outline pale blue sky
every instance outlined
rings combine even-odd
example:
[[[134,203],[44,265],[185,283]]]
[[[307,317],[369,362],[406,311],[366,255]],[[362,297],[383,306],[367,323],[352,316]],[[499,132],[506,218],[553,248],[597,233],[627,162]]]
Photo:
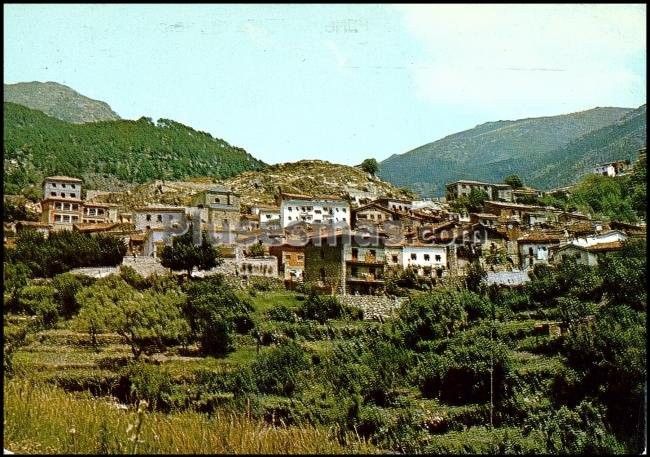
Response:
[[[370,156],[380,160],[484,122],[567,113],[600,106],[638,107],[646,100],[646,5],[418,5],[408,6],[372,5],[4,5],[4,82],[57,81],[90,97],[105,101],[123,118],[136,119],[142,116],[173,119],[242,147],[268,163],[318,158],[353,165]]]

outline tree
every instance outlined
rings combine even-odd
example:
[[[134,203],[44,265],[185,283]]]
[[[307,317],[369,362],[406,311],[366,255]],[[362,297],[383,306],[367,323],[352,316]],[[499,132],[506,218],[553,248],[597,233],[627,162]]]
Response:
[[[473,292],[478,293],[483,292],[486,284],[487,273],[478,261],[473,261],[468,267],[467,274],[465,278],[465,282],[467,289]]]
[[[379,169],[379,166],[377,161],[373,158],[369,158],[364,160],[361,165],[361,169],[370,174],[375,175]]]
[[[504,179],[504,183],[510,185],[513,189],[518,189],[523,187],[523,183],[519,176],[513,174],[508,176]]]
[[[154,290],[138,291],[116,276],[110,276],[99,280],[95,284],[80,291],[75,297],[82,307],[78,319],[78,325],[89,333],[92,343],[96,346],[96,334],[105,331],[113,331],[119,334],[130,347],[136,360],[143,352],[150,352],[163,348],[169,343],[184,341],[189,329],[188,325],[182,315],[182,305],[185,301],[185,295],[173,289],[162,294]]]
[[[75,275],[68,273],[64,273],[54,277],[52,283],[56,291],[56,298],[60,305],[62,314],[68,318],[78,311],[78,304],[75,298],[76,293],[82,288],[82,283]]]
[[[481,189],[472,188],[468,197],[468,205],[467,209],[473,212],[479,211],[483,206],[484,202],[489,199],[488,193]]]
[[[171,246],[165,246],[162,251],[161,260],[162,265],[173,270],[186,270],[189,278],[194,267],[198,267],[201,270],[207,270],[215,267],[221,263],[218,250],[209,243],[206,232],[202,232],[202,240],[201,244],[197,246],[194,242],[191,228],[184,234],[173,238]]]
[[[30,274],[30,269],[23,262],[4,262],[4,287],[6,292],[9,292],[9,300],[5,304],[5,310],[14,309],[18,306],[18,296],[21,289],[27,285]]]
[[[249,255],[252,257],[263,257],[265,254],[264,246],[260,243],[255,243],[250,246],[249,251]]]
[[[189,323],[193,337],[197,339],[204,354],[223,355],[234,349],[234,335],[236,331],[242,333],[249,331],[254,325],[249,314],[253,311],[252,304],[240,298],[218,278],[213,277],[190,283],[186,288],[187,298],[183,311]]]

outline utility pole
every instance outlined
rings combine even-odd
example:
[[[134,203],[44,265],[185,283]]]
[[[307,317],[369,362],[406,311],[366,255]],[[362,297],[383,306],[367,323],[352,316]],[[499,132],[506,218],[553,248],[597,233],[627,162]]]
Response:
[[[494,405],[493,396],[494,392],[493,385],[493,378],[494,362],[493,358],[494,346],[494,323],[495,313],[494,304],[491,299],[491,309],[492,319],[490,331],[491,346],[490,351],[490,428],[493,429],[493,413]]]

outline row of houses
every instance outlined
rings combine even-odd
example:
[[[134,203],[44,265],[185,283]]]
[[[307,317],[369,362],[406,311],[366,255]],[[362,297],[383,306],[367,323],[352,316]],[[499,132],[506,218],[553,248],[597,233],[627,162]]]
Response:
[[[130,208],[128,212],[119,212],[117,205],[82,200],[82,181],[76,178],[54,176],[44,179],[41,222],[17,222],[15,230],[34,229],[48,233],[53,230],[69,229],[90,233],[112,233],[123,237],[129,246],[127,256],[157,258],[163,246],[190,228],[208,233],[213,242],[220,244],[234,274],[244,275],[279,276],[289,285],[305,281],[317,284],[321,288],[344,293],[374,294],[383,292],[388,272],[408,270],[419,276],[434,279],[463,275],[468,263],[479,260],[493,275],[504,273],[508,281],[523,277],[520,273],[540,263],[559,262],[570,256],[590,265],[595,264],[602,253],[618,250],[629,236],[645,236],[645,226],[615,223],[607,225],[576,212],[570,213],[551,207],[519,203],[515,191],[508,186],[470,181],[452,183],[448,188],[460,195],[471,191],[463,184],[480,186],[492,199],[486,201],[479,213],[460,214],[452,211],[448,203],[439,201],[412,201],[388,197],[347,199],[331,195],[315,196],[278,192],[275,205],[254,205],[244,212],[240,195],[226,187],[218,185],[194,195],[188,207],[158,205]],[[249,255],[251,244],[264,245],[265,255],[257,258]]]

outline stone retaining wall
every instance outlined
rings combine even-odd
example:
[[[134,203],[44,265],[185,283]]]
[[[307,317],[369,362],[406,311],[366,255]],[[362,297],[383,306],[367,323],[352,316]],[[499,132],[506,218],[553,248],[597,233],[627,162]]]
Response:
[[[337,297],[343,305],[354,306],[362,309],[364,313],[364,319],[369,320],[378,320],[393,316],[396,311],[406,299],[402,297],[396,298],[392,298],[385,296],[363,295],[338,295]]]

